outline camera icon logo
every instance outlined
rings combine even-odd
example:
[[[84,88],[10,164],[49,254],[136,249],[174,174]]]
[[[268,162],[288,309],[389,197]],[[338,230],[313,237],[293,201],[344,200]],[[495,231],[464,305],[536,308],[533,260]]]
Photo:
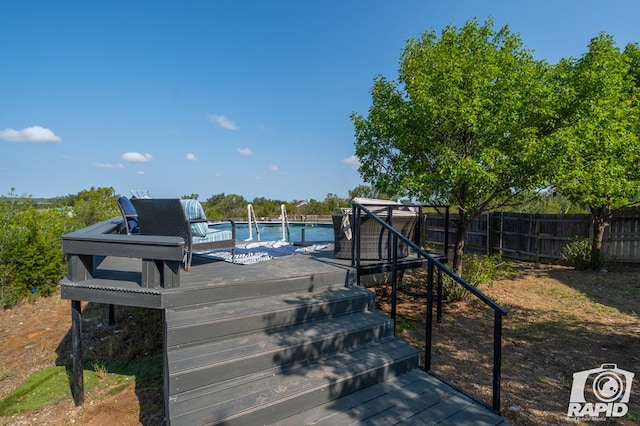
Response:
[[[627,404],[629,400],[634,373],[617,368],[617,364],[602,364],[600,368],[586,370],[574,373],[568,411],[567,416],[572,417],[599,417],[603,414],[607,417],[621,417],[627,414],[628,410]]]

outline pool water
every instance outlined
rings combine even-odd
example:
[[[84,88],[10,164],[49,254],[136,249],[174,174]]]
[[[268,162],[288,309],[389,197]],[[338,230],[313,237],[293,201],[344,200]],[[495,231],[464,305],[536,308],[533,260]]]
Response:
[[[285,230],[285,238],[287,241],[296,242],[302,241],[302,232],[304,229],[304,240],[308,242],[333,242],[334,238],[333,229],[333,225],[325,223],[290,223],[288,237]],[[276,241],[282,239],[282,228],[281,223],[258,223],[258,228],[260,232],[260,241]],[[236,240],[243,241],[249,237],[248,223],[236,223]],[[208,225],[217,229],[230,229],[231,225],[228,223],[222,224]],[[252,235],[253,241],[259,241],[256,234],[255,223],[252,226]]]

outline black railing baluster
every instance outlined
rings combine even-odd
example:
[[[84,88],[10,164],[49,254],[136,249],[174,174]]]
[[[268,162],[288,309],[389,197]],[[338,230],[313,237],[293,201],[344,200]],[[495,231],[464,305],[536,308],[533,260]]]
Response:
[[[438,267],[437,290],[437,300],[436,311],[437,309],[436,318],[436,322],[441,324],[442,320],[442,313],[443,291],[443,281],[442,270]]]
[[[427,278],[426,301],[426,314],[425,347],[424,368],[427,372],[431,370],[431,359],[432,337],[433,305],[433,278],[434,266],[433,262],[429,261],[427,269]]]
[[[492,394],[493,392],[492,406],[493,410],[500,414],[501,372],[502,346],[501,342],[502,340],[502,315],[497,309],[494,313],[494,347],[493,362],[493,385]]]
[[[392,252],[393,252],[391,273],[392,289],[391,314],[393,322],[393,326],[394,336],[396,335],[396,319],[397,297],[397,251],[398,245],[397,240],[397,236],[393,235],[392,244]]]

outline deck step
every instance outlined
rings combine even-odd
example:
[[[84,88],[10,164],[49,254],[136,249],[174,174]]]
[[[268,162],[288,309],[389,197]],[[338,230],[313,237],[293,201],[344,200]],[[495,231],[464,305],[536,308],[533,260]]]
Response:
[[[203,301],[218,302],[246,299],[299,292],[305,292],[309,293],[322,292],[328,289],[338,289],[355,285],[355,278],[353,273],[343,269],[328,271],[315,269],[306,274],[304,270],[290,272],[289,278],[265,279],[264,276],[274,275],[256,269],[254,277],[239,276],[238,280],[242,280],[242,285],[238,285],[234,280],[205,287],[190,288],[182,285],[179,289],[172,289],[164,292],[164,307],[172,309],[202,303]],[[258,265],[266,264],[261,268],[276,268],[280,265],[283,270],[291,269],[286,264],[274,262],[263,262]],[[189,280],[198,279],[200,273],[204,275],[205,271],[199,271],[194,268],[190,273]],[[243,270],[251,269],[252,265],[242,266]],[[205,280],[204,276],[199,279]]]
[[[271,370],[269,374],[257,374],[255,381],[246,377],[242,380],[234,379],[174,395],[169,398],[169,408],[172,425],[220,424],[230,425],[239,424],[263,424],[272,423],[312,407],[317,406],[406,372],[416,367],[418,363],[418,350],[397,339],[390,337],[374,343],[361,346],[350,352],[343,352],[331,357],[316,359],[312,364],[279,367]]]
[[[195,346],[179,347],[168,351],[169,389],[171,394],[187,391],[217,381],[221,381],[271,368],[299,364],[311,359],[330,356],[338,352],[351,350],[360,345],[393,335],[393,322],[388,316],[376,311],[363,311],[349,315],[329,317],[272,331],[266,330],[246,335],[240,335]]]
[[[306,292],[291,293],[284,295],[275,295],[264,297],[198,305],[166,310],[167,332],[167,343],[169,347],[191,344],[203,341],[220,339],[235,335],[251,333],[261,330],[272,330],[301,322],[360,312],[374,308],[374,293],[361,287],[345,287],[312,293]]]
[[[393,424],[428,425],[443,423],[455,425],[504,425],[504,419],[435,377],[420,369],[414,370],[392,378],[341,398],[324,404],[273,423],[272,426],[288,426],[311,425],[317,426],[354,425],[377,425],[384,426]]]

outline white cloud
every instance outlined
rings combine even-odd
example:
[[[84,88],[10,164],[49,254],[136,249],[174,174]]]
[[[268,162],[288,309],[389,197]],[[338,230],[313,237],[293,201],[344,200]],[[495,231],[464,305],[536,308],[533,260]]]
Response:
[[[98,168],[111,169],[120,169],[124,168],[124,165],[120,164],[121,163],[116,164],[106,163],[98,163],[94,165]]]
[[[191,153],[189,153],[186,155],[186,159],[192,161],[196,161],[200,159],[195,155]]]
[[[209,115],[209,120],[213,122],[218,124],[220,127],[231,130],[237,130],[238,128],[235,123],[223,115]]]
[[[146,153],[144,154],[136,152],[127,152],[122,155],[122,159],[125,161],[130,162],[148,162],[152,160],[153,159],[152,155]]]
[[[253,155],[253,153],[251,149],[247,147],[248,148],[238,148],[237,151],[240,155],[245,156],[249,156]]]
[[[52,130],[38,126],[33,126],[19,130],[11,129],[0,130],[0,139],[3,139],[9,142],[24,142],[45,143],[49,143],[53,142],[57,143],[62,141],[62,138],[54,134]]]
[[[356,171],[360,168],[361,164],[357,156],[353,155],[344,159],[343,158],[342,163],[346,164],[352,167],[352,169],[356,170]]]
[[[143,171],[138,171],[134,174],[139,175],[145,175],[145,172]]]
[[[272,172],[277,172],[279,171],[279,167],[275,165],[269,165],[268,164],[267,169]]]

